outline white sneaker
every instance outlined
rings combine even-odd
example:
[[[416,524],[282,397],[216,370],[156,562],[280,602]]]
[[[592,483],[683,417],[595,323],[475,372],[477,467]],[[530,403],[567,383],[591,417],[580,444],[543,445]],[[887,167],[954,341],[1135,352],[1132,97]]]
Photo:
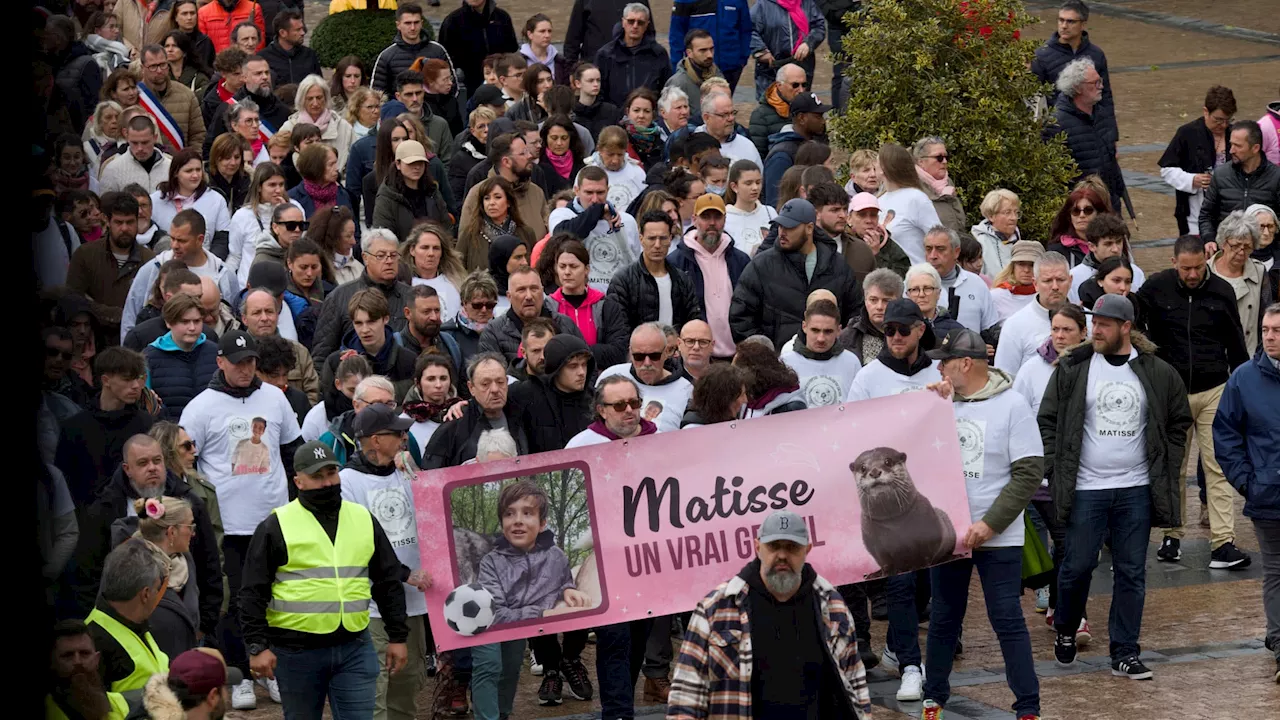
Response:
[[[922,698],[922,693],[923,673],[920,667],[913,665],[906,667],[902,673],[902,680],[899,688],[896,694],[896,699],[900,701],[920,701]]]
[[[882,650],[881,659],[881,666],[892,672],[897,673],[899,669],[899,664],[895,653],[886,647]]]
[[[254,681],[249,679],[245,679],[234,687],[232,691],[232,708],[236,710],[251,710],[256,709],[256,696],[254,690]]]
[[[530,671],[533,676],[542,676],[544,673],[544,669],[542,664],[538,662],[535,654],[531,648],[530,650]]]
[[[259,677],[256,681],[258,685],[267,690],[271,700],[276,703],[281,703],[281,698],[277,680],[274,678],[267,679]]]

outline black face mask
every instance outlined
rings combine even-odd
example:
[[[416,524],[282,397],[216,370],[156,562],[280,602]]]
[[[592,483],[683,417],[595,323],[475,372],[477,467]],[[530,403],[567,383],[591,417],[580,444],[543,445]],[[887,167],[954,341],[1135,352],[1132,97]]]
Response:
[[[340,508],[342,500],[340,483],[314,489],[299,490],[298,497],[301,504],[314,511],[327,512],[335,511]]]

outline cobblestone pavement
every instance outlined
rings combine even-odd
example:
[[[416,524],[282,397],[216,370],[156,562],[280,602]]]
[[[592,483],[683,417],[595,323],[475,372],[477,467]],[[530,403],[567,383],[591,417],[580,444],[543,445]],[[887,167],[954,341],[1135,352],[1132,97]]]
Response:
[[[1208,570],[1208,530],[1195,525],[1199,506],[1194,486],[1189,488],[1185,518],[1189,518],[1182,563],[1166,564],[1154,560],[1161,533],[1152,531],[1142,642],[1144,657],[1156,675],[1150,683],[1112,677],[1105,659],[1111,578],[1105,551],[1094,577],[1089,608],[1093,643],[1082,651],[1080,667],[1065,672],[1053,665],[1052,636],[1029,593],[1022,599],[1041,685],[1043,716],[1048,719],[1128,720],[1135,718],[1194,720],[1279,717],[1280,687],[1272,681],[1275,664],[1261,642],[1265,630],[1259,566],[1238,572]],[[1139,217],[1137,262],[1150,272],[1168,266],[1168,239],[1176,235],[1172,193],[1158,181],[1157,160],[1177,126],[1198,115],[1205,88],[1217,82],[1232,86],[1240,105],[1238,118],[1257,118],[1275,94],[1280,70],[1280,20],[1273,0],[1217,0],[1210,11],[1202,0],[1115,0],[1092,4],[1091,39],[1106,50],[1112,70],[1121,136],[1121,162],[1133,186],[1131,192]],[[965,629],[965,656],[956,663],[948,720],[982,720],[1011,717],[1012,696],[1005,683],[998,644],[987,622],[980,588],[975,577]],[[525,673],[513,717],[575,720],[599,717],[599,702],[568,702],[554,709],[536,705],[537,679]],[[919,705],[893,701],[898,679],[878,668],[870,673],[875,718],[919,717]],[[542,11],[552,17],[556,35],[562,37],[572,3],[545,4],[531,0],[502,0],[518,27],[529,14]],[[280,708],[259,691],[259,710],[227,715],[234,720],[281,718]],[[1242,501],[1236,500],[1236,543],[1256,555],[1257,547],[1250,522],[1239,514]],[[1045,36],[1051,31],[1056,3],[1035,1],[1027,3],[1045,23],[1028,31]],[[745,122],[754,104],[748,67],[737,96],[740,121]],[[653,0],[658,37],[665,44],[670,0]],[[643,701],[637,685],[637,718],[663,718],[664,708]],[[419,718],[426,718],[438,683],[429,680],[419,700]],[[820,61],[814,87],[822,93],[830,87],[830,64]],[[308,4],[308,25],[313,28],[325,14],[321,3]],[[873,647],[883,649],[886,623],[873,622]],[[436,24],[457,2],[426,10]],[[583,658],[594,677],[594,646],[589,645]],[[1193,473],[1194,453],[1187,464]]]

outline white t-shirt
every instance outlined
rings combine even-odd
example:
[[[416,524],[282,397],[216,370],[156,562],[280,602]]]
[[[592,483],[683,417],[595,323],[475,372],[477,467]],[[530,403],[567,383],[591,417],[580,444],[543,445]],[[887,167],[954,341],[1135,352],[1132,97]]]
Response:
[[[673,316],[671,291],[672,285],[670,274],[659,276],[653,276],[657,286],[659,301],[659,315],[658,322],[671,325]]]
[[[756,209],[749,213],[744,212],[734,205],[730,205],[726,208],[725,231],[735,242],[735,247],[752,257],[766,235],[773,219],[777,217],[777,213],[773,207],[758,201]]]
[[[597,166],[605,170],[608,178],[608,184],[607,199],[619,213],[623,212],[630,204],[648,186],[645,171],[638,162],[628,158],[621,169],[617,171],[607,169],[600,160],[599,154],[595,153],[588,157],[584,164]],[[555,224],[549,221],[549,226],[554,233]],[[577,181],[575,176],[575,186]]]
[[[621,220],[621,227],[615,231],[605,219],[598,221],[583,242],[589,254],[590,261],[588,282],[589,286],[603,292],[607,292],[610,281],[616,272],[635,261],[641,252],[637,227],[633,217],[619,209],[618,213]],[[578,214],[569,206],[552,211],[547,224],[553,230],[560,223],[574,218]]]
[[[581,447],[609,443],[612,439],[600,434],[589,428],[575,435],[566,445],[566,449]]]
[[[284,505],[288,500],[286,481],[279,446],[299,439],[301,435],[295,414],[282,392],[272,385],[264,383],[247,398],[239,399],[212,388],[203,390],[184,408],[179,422],[200,449],[198,468],[216,490],[222,515],[225,536],[250,536],[273,509]],[[255,418],[266,420],[266,426],[257,443],[253,442]]]
[[[461,308],[461,300],[459,292],[451,280],[442,274],[437,274],[436,278],[428,279],[415,277],[412,281],[413,285],[429,285],[436,290],[440,301],[442,322],[455,317]]]
[[[1002,321],[1010,317],[1034,300],[1036,294],[1026,295],[1015,295],[1010,290],[1003,288],[992,288],[990,292],[998,317]]]
[[[410,428],[409,432],[413,441],[417,446],[420,452],[424,450],[434,433],[442,424],[429,420],[424,422],[415,422]]]
[[[311,408],[306,415],[301,426],[301,436],[306,443],[316,440],[328,430],[330,420],[327,415],[325,404],[323,400]]]
[[[827,360],[813,360],[791,349],[781,353],[780,360],[796,372],[800,385],[799,394],[809,408],[836,405],[842,403],[862,366],[856,355],[845,349],[838,355]]]
[[[420,569],[421,561],[411,483],[406,473],[398,471],[386,476],[371,475],[349,468],[340,470],[342,499],[365,506],[381,526],[401,563],[413,570]],[[412,617],[424,615],[427,609],[424,594],[415,587],[404,584],[407,615]],[[375,601],[370,603],[371,617],[381,617]]]
[[[641,411],[642,417],[656,424],[659,432],[667,432],[678,430],[692,393],[693,384],[682,375],[671,375],[659,385],[648,385],[641,383],[634,374],[630,363],[623,363],[609,367],[600,374],[598,383],[607,377],[615,375],[626,375],[636,381],[639,387],[643,404]]]
[[[1025,362],[1036,354],[1037,348],[1051,335],[1051,324],[1048,311],[1033,297],[1033,301],[1005,321],[1002,327],[994,360],[994,366],[1014,376]]]
[[[1147,397],[1139,379],[1128,363],[1118,367],[1113,365],[1104,357],[1095,353],[1090,360],[1082,444],[1076,490],[1095,490],[1129,488],[1150,485],[1150,479],[1145,447],[1145,429],[1147,418]],[[1137,356],[1136,350],[1130,350],[1130,361]]]
[[[992,292],[980,276],[960,268],[958,277],[952,286],[960,306],[958,317],[953,316],[959,323],[967,328],[980,333],[995,325],[1002,319],[993,303]],[[938,305],[940,309],[949,309],[950,299],[950,289],[946,287],[944,281],[944,286],[941,290]]]
[[[1044,451],[1037,423],[1029,405],[1020,393],[1006,390],[989,399],[975,402],[955,402],[954,407],[971,518],[971,522],[979,522],[1011,479],[1011,463],[1029,457],[1043,457]],[[1020,547],[1024,541],[1024,522],[1021,514],[1001,533],[986,543],[982,547]]]
[[[909,376],[900,374],[883,364],[879,359],[875,359],[862,368],[853,380],[846,395],[845,402],[850,402],[896,395],[925,389],[927,385],[942,381],[937,361],[932,361],[929,366]]]
[[[1024,397],[1032,408],[1033,414],[1037,414],[1049,381],[1056,367],[1046,362],[1037,352],[1033,357],[1027,359],[1019,369],[1013,384],[1013,389]]]
[[[912,264],[926,262],[923,243],[925,233],[929,228],[942,224],[932,203],[924,192],[915,188],[902,188],[884,193],[879,199],[881,223],[891,209],[894,213],[894,218],[886,225],[893,239],[909,257]]]

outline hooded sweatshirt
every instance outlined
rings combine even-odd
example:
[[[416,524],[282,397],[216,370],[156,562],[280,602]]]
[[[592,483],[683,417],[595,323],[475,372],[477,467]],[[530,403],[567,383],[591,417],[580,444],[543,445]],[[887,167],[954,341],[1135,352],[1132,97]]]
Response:
[[[558,288],[550,297],[557,305],[556,310],[561,314],[573,320],[582,334],[583,339],[588,346],[597,344],[598,338],[598,332],[593,315],[593,306],[598,303],[603,302],[606,296],[603,292],[593,287],[587,286],[585,296],[577,296],[574,300],[580,300],[576,305],[566,298],[562,288]]]
[[[829,351],[819,353],[807,347],[803,330],[795,336],[791,349],[784,349],[780,355],[780,360],[796,372],[800,385],[799,397],[811,408],[842,403],[862,365],[855,354],[844,349],[838,340]]]
[[[598,419],[585,430],[573,437],[566,446],[566,449],[608,443],[622,438],[608,428],[603,420]],[[639,424],[639,431],[633,438],[658,433],[657,425],[640,417]]]
[[[596,166],[604,169],[608,177],[608,188],[607,199],[614,208],[621,209],[627,208],[631,203],[647,186],[645,170],[639,161],[627,155],[625,165],[617,171],[608,169],[603,163],[598,151],[593,153],[584,161],[587,166]]]
[[[494,549],[481,559],[477,581],[492,593],[494,606],[494,625],[539,618],[563,598],[564,591],[575,587],[567,556],[555,543],[554,535],[551,530],[534,528],[525,532],[537,532],[534,546],[527,551],[513,546],[506,531],[496,539]]]
[[[733,290],[725,255],[732,243],[728,235],[722,234],[721,243],[713,250],[708,250],[697,240],[697,229],[692,229],[683,236],[683,243],[692,251],[703,277],[706,318],[711,328],[714,341],[713,357],[732,357],[736,351],[729,319],[729,312],[733,294]]]

